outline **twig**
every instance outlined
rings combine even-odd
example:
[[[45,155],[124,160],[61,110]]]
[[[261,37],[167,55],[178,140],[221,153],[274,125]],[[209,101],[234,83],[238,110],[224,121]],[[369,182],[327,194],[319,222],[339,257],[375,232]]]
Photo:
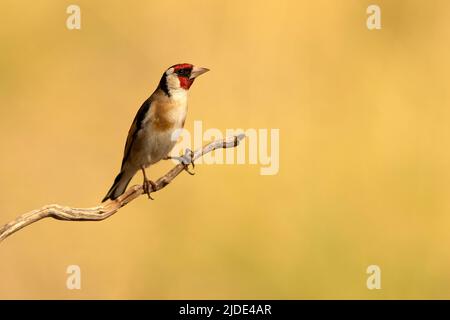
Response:
[[[50,217],[58,220],[75,221],[101,221],[115,214],[118,210],[144,193],[143,185],[134,185],[128,189],[125,193],[115,200],[110,200],[99,206],[90,208],[74,208],[55,204],[47,205],[41,208],[24,214],[0,228],[0,242],[12,234],[29,225],[42,219]],[[195,151],[193,155],[193,161],[216,149],[236,147],[245,136],[244,134],[228,137],[226,139],[214,141]],[[156,186],[150,192],[155,192],[160,190],[167,186],[171,181],[185,169],[184,165],[180,163],[155,182]]]

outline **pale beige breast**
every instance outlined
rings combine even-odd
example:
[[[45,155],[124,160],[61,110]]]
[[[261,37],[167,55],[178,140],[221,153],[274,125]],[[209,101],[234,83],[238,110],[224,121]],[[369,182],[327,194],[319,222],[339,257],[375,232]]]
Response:
[[[152,105],[147,116],[143,121],[144,125],[141,131],[137,136],[137,139],[133,147],[133,157],[132,161],[134,165],[138,167],[145,166],[155,163],[166,157],[174,147],[177,141],[174,138],[174,132],[178,129],[183,128],[187,111],[187,97],[185,93],[171,98],[164,95],[153,97]]]
[[[149,118],[149,125],[151,125],[153,130],[165,132],[165,131],[178,129],[183,127],[185,120],[187,112],[187,92],[184,91],[176,95],[175,94],[171,97],[164,95],[159,95],[153,100],[151,109],[148,116]]]

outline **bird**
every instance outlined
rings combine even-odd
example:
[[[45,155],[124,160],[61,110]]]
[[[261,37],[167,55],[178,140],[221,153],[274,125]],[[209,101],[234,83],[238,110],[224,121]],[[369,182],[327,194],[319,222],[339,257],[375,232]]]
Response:
[[[186,158],[168,156],[177,142],[173,134],[184,127],[187,111],[188,92],[195,79],[199,76],[209,71],[209,69],[192,65],[188,63],[182,63],[171,66],[164,72],[156,89],[143,103],[136,115],[129,130],[125,146],[120,172],[116,177],[113,184],[102,201],[114,200],[124,193],[130,181],[140,169],[143,174],[143,189],[150,199],[154,199],[149,195],[156,187],[155,183],[147,178],[145,169],[154,164],[164,159],[176,159],[183,162],[187,171],[192,174],[188,169]],[[190,160],[193,166],[192,150]]]

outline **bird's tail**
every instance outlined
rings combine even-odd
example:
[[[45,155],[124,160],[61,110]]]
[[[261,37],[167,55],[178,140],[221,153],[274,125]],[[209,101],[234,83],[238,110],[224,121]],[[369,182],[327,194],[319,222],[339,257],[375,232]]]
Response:
[[[102,201],[103,202],[104,202],[109,199],[114,200],[124,193],[130,181],[134,175],[134,173],[132,173],[125,171],[121,171],[116,177],[112,186]]]

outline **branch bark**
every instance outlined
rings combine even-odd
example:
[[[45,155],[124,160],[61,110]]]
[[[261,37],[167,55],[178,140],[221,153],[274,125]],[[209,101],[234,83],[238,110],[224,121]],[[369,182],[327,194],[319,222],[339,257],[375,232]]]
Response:
[[[129,203],[144,193],[143,185],[134,185],[128,189],[125,193],[115,200],[110,200],[99,206],[88,208],[78,208],[58,205],[56,204],[47,205],[41,208],[21,215],[14,220],[0,228],[0,242],[21,229],[37,221],[50,217],[58,220],[75,221],[100,221],[108,218],[117,212],[121,208]],[[214,141],[195,151],[193,155],[193,161],[216,149],[236,147],[245,136],[244,134],[228,137],[226,139]],[[151,192],[159,191],[165,187],[177,176],[185,169],[184,165],[180,163],[155,182],[156,185]]]

